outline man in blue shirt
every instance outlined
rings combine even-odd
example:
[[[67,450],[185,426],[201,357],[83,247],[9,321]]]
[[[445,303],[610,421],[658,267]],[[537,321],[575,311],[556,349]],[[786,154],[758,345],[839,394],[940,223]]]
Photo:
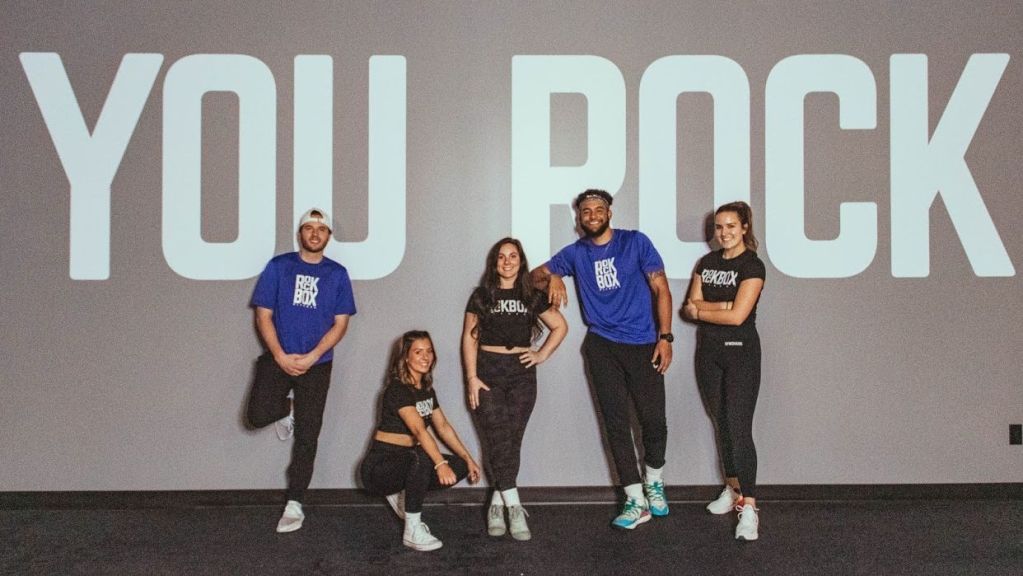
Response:
[[[346,268],[322,254],[331,236],[331,222],[325,211],[314,208],[302,215],[299,224],[300,251],[278,255],[267,264],[256,285],[251,303],[255,310],[256,326],[267,351],[259,358],[248,407],[248,419],[253,426],[260,428],[274,422],[282,423],[286,432],[282,440],[294,433],[291,462],[287,471],[287,503],[276,532],[291,532],[301,528],[304,517],[301,500],[310,483],[332,367],[333,349],[346,332],[350,316],[356,313],[351,284]]]
[[[584,237],[564,248],[531,273],[537,286],[547,287],[552,304],[560,306],[568,302],[563,276],[574,277],[588,331],[583,344],[583,354],[603,418],[604,430],[626,499],[622,512],[612,523],[614,527],[632,529],[654,516],[667,516],[668,509],[662,476],[665,459],[667,432],[665,413],[664,375],[672,360],[672,302],[662,259],[648,238],[640,231],[612,229],[610,225],[612,196],[603,190],[590,189],[579,194],[573,202]],[[639,469],[630,424],[630,402],[634,407],[642,432],[645,480]]]

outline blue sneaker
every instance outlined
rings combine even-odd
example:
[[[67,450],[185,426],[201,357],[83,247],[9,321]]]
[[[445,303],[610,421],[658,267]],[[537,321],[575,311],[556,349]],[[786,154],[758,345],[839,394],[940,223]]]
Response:
[[[621,514],[614,519],[611,525],[616,528],[626,529],[630,530],[643,523],[649,521],[651,518],[649,507],[640,505],[634,498],[628,498],[623,507]]]
[[[652,483],[643,483],[644,492],[647,499],[650,512],[654,517],[663,517],[669,514],[668,502],[665,495],[664,486],[663,481],[656,481]]]

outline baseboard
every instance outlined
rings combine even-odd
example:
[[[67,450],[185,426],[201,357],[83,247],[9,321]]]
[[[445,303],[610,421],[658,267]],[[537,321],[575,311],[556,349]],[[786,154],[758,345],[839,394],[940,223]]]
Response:
[[[188,490],[184,491],[48,491],[0,492],[0,509],[109,509],[202,507],[279,505],[284,497],[283,490]],[[982,499],[1023,500],[1023,483],[988,483],[984,484],[886,484],[770,485],[758,486],[758,501],[809,501],[902,500],[961,500]],[[521,498],[525,503],[611,503],[619,500],[617,489],[606,486],[590,487],[519,487]],[[310,489],[304,500],[305,505],[379,505],[381,500],[357,489]],[[439,504],[483,504],[489,495],[488,488],[457,488],[430,494],[429,502]],[[669,500],[676,502],[700,502],[712,499],[720,492],[720,486],[668,486],[666,490]]]

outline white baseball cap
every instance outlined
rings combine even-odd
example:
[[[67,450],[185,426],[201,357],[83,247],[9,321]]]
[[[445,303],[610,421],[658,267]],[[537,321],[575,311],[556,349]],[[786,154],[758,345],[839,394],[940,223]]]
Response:
[[[317,223],[325,225],[331,233],[332,231],[331,217],[325,211],[315,207],[306,211],[301,217],[299,223],[299,230],[307,223]]]

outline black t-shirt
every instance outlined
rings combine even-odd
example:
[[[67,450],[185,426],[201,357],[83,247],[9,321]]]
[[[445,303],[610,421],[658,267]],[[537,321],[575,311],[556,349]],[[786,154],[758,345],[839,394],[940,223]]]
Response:
[[[435,391],[432,387],[428,390],[418,389],[393,379],[386,387],[382,398],[380,419],[378,430],[387,432],[411,435],[411,432],[398,413],[400,409],[409,406],[415,407],[427,426],[431,425],[433,411],[439,407]]]
[[[753,250],[747,250],[735,258],[727,259],[723,258],[723,249],[706,254],[699,262],[695,273],[701,276],[703,300],[710,302],[734,301],[742,281],[753,278],[766,279],[766,267]],[[715,333],[725,333],[755,328],[756,311],[758,302],[755,302],[753,308],[743,324],[737,327],[712,324],[704,322],[699,323],[701,331]]]
[[[488,313],[476,303],[486,301],[486,292],[484,287],[477,287],[470,298],[465,311],[476,315],[478,319],[478,345],[503,346],[510,348],[531,346],[533,333],[530,310],[536,315],[540,315],[550,307],[547,292],[540,290],[535,291],[531,303],[524,303],[518,298],[514,289],[498,289],[494,291],[495,302]]]

